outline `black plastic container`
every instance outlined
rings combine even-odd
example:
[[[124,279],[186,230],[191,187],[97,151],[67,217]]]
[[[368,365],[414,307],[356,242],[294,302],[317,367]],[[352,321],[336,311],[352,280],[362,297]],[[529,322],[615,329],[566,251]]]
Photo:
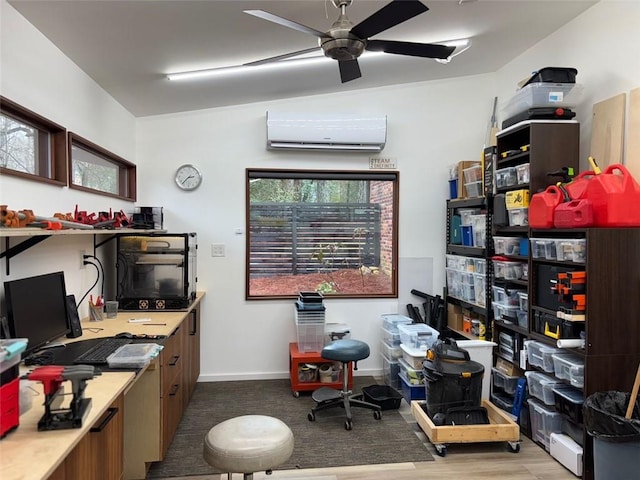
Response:
[[[577,69],[569,67],[545,67],[535,72],[532,76],[523,86],[533,83],[538,83],[542,82],[547,83],[575,83],[575,79],[577,74]]]
[[[423,363],[423,371],[424,375],[427,413],[431,417],[438,413],[446,414],[449,409],[460,407],[476,407],[481,405],[482,382],[484,371],[484,367],[481,363],[470,360],[469,353],[456,345],[455,341],[450,338],[443,341],[438,341],[428,353],[427,358]]]
[[[390,410],[399,408],[403,397],[400,393],[393,388],[387,385],[379,385],[372,385],[363,387],[362,390],[364,400],[370,403],[380,406],[382,410]]]

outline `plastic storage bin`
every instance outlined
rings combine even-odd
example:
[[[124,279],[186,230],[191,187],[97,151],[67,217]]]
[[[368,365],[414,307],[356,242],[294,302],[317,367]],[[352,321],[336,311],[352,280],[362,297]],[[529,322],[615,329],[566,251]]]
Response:
[[[520,377],[516,376],[509,376],[494,367],[493,366],[492,371],[493,386],[502,390],[509,395],[513,395],[516,391],[517,383]]]
[[[560,433],[562,425],[562,415],[532,398],[527,400],[529,406],[531,430],[533,439],[543,444],[546,450],[550,451],[550,437],[551,433]]]
[[[528,328],[528,311],[526,310],[520,310],[520,309],[516,311],[517,322],[520,327],[524,328]]]
[[[402,351],[399,345],[390,345],[383,341],[381,343],[381,353],[386,357],[390,359],[396,359],[402,357]]]
[[[520,208],[508,210],[509,218],[509,226],[524,226],[528,225],[528,208]]]
[[[483,188],[483,181],[474,181],[476,182],[465,183],[465,188],[467,193],[467,197],[480,197],[484,195]]]
[[[533,258],[553,260],[557,260],[556,245],[557,239],[541,238],[530,238],[531,246],[531,253]]]
[[[473,245],[477,247],[482,247],[483,249],[486,245],[486,214],[480,214],[476,215],[471,215],[471,222],[473,238]]]
[[[400,346],[402,353],[402,358],[405,362],[409,366],[414,369],[423,369],[423,362],[426,358],[426,351],[415,348],[412,348],[402,343]]]
[[[484,308],[486,304],[486,275],[474,273],[473,275],[474,281],[474,292],[475,300],[473,303]]]
[[[149,362],[159,354],[163,347],[154,343],[130,343],[119,348],[107,358],[107,362],[110,368],[125,368],[129,369],[134,368],[136,369],[145,367]]]
[[[568,353],[554,353],[552,356],[554,367],[554,373],[557,378],[567,380],[571,380],[571,373],[573,368],[575,373],[582,373],[581,377],[584,377],[584,359]]]
[[[511,117],[531,108],[552,107],[575,107],[580,100],[583,88],[581,84],[567,83],[551,83],[541,82],[529,84],[517,91],[513,97],[508,101],[504,109],[505,118]]]
[[[407,363],[403,358],[399,358],[398,360],[400,368],[400,373],[408,384],[413,385],[418,385],[423,386],[423,380],[424,376],[422,370],[422,365],[418,368],[414,368]]]
[[[393,360],[389,359],[381,354],[383,367],[383,377],[384,383],[388,385],[397,389],[401,388],[400,387],[399,383],[399,377],[398,377],[400,370],[398,359]]]
[[[562,349],[551,347],[543,343],[535,341],[527,341],[525,344],[527,349],[528,361],[530,365],[538,367],[546,372],[554,373],[553,354],[559,354],[563,352]]]
[[[528,293],[526,292],[518,291],[517,294],[518,299],[518,303],[520,310],[527,310],[528,308]]]
[[[413,385],[409,384],[402,374],[398,374],[398,378],[401,390],[404,398],[408,404],[411,404],[411,401],[418,400],[425,400],[426,396],[425,385]]]
[[[382,314],[383,325],[383,329],[387,330],[390,334],[398,333],[397,325],[401,324],[408,324],[412,323],[412,319],[406,316],[401,315],[397,314]]]
[[[517,314],[518,306],[513,306],[503,305],[493,302],[492,305],[494,314],[494,318],[499,319],[504,319],[510,321],[517,321]]]
[[[583,422],[583,411],[584,396],[582,391],[567,385],[556,385],[553,389],[555,405],[556,411],[557,411],[565,415],[572,421],[579,424]]]
[[[519,294],[524,293],[522,290],[511,290],[513,289],[506,290],[504,287],[493,285],[492,288],[493,299],[496,304],[507,306],[519,306]]]
[[[541,400],[548,405],[555,405],[555,400],[553,390],[557,385],[562,385],[562,382],[554,377],[539,372],[531,371],[524,372],[526,373],[528,390],[530,395]]]
[[[517,172],[515,167],[506,167],[508,168],[499,169],[495,171],[495,183],[497,188],[502,188],[509,187],[517,185]]]
[[[492,403],[506,412],[511,413],[513,409],[513,405],[514,403],[513,398],[508,397],[508,396],[497,393],[492,393],[490,399]]]
[[[511,261],[493,260],[494,270],[494,276],[497,278],[501,278],[509,280],[515,280],[521,278],[523,274],[523,265],[521,262]]]
[[[459,208],[461,209],[457,209],[457,213],[460,215],[461,219],[461,225],[471,225],[471,215],[476,215],[481,213],[481,209],[477,208]]]
[[[382,330],[383,338],[383,342],[392,347],[399,346],[401,342],[399,333],[397,330],[395,333],[391,331],[384,328]]]
[[[465,184],[480,181],[482,181],[482,169],[481,165],[475,165],[465,169],[463,169],[464,179]]]
[[[513,237],[493,236],[494,244],[494,250],[496,255],[520,255],[520,237]]]
[[[530,180],[530,163],[526,163],[514,167],[516,168],[517,184],[520,185],[524,184],[528,184]]]
[[[362,388],[363,397],[365,401],[381,406],[381,410],[386,410],[399,409],[401,401],[403,397],[397,390],[387,385],[370,385]]]
[[[586,259],[586,239],[560,239],[556,241],[556,252],[557,260],[564,261],[569,261],[579,263],[585,263]]]
[[[422,350],[427,350],[438,338],[439,332],[433,328],[425,324],[417,323],[419,324],[402,325],[398,325],[401,343],[411,348],[416,348]]]

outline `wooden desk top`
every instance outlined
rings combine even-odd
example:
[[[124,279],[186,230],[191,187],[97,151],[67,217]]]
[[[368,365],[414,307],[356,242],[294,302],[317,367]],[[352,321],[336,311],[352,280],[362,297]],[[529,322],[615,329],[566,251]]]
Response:
[[[131,370],[120,372],[106,372],[88,381],[84,396],[92,400],[91,407],[80,429],[37,432],[37,424],[44,413],[44,397],[41,382],[31,382],[38,393],[34,395],[32,407],[20,417],[20,425],[0,441],[0,477],[4,480],[41,480],[50,476],[93,425],[121,393],[126,392],[138,377]],[[121,332],[128,332],[135,334],[169,335],[201,300],[205,293],[199,292],[196,299],[186,311],[159,312],[155,311],[137,312],[119,312],[117,318],[96,322],[82,321],[83,335],[75,339],[61,339],[64,343],[111,336]],[[127,322],[132,318],[152,318],[152,323],[161,325],[149,325]],[[30,370],[26,367],[21,367],[21,375]],[[65,386],[68,390],[70,383],[65,381]]]
[[[37,424],[44,413],[44,397],[41,382],[32,382],[33,387],[38,393],[34,393],[32,407],[20,417],[20,424],[17,429],[9,433],[0,442],[1,475],[4,480],[41,480],[52,474],[55,470],[111,404],[134,380],[134,371],[105,373],[88,381],[84,398],[91,398],[91,407],[85,418],[82,428],[37,432]]]

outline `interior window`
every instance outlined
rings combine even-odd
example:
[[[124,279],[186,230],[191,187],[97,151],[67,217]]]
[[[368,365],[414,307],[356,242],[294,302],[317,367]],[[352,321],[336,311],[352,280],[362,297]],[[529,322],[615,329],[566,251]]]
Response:
[[[296,297],[300,291],[318,291],[326,296],[347,297],[397,297],[397,244],[398,172],[347,171],[339,172],[292,170],[270,170],[248,169],[246,177],[247,208],[246,299],[283,298]]]

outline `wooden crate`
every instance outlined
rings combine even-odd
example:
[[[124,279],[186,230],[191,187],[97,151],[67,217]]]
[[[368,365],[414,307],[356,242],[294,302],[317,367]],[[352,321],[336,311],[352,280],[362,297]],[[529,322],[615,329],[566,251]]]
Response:
[[[501,442],[520,442],[519,426],[503,411],[487,400],[482,400],[482,406],[486,408],[490,423],[488,424],[449,426],[451,425],[436,426],[421,406],[425,401],[415,401],[411,402],[412,415],[432,443],[436,446],[449,443]],[[515,445],[509,444],[514,451],[519,451],[519,443]],[[439,448],[437,453],[441,453]]]

